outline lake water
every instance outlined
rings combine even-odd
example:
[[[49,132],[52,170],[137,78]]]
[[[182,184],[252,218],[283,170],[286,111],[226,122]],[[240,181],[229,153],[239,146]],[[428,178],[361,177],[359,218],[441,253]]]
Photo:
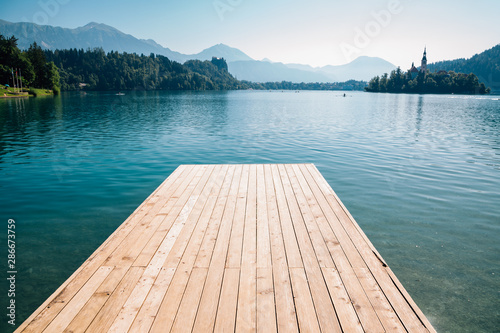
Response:
[[[178,165],[205,163],[314,163],[322,173],[417,303],[439,332],[492,332],[500,330],[500,103],[497,96],[459,96],[370,94],[350,91],[344,99],[341,92],[236,91],[232,92],[129,92],[124,96],[107,93],[68,93],[58,97],[0,100],[0,208],[3,233],[0,244],[3,257],[1,309],[7,309],[7,219],[16,220],[16,300],[18,325],[29,316],[133,211]],[[3,312],[0,331],[12,331]]]

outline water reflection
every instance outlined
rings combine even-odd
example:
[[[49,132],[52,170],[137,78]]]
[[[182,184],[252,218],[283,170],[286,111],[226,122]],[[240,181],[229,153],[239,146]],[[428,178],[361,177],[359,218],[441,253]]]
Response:
[[[416,116],[415,129],[416,127],[415,134],[415,138],[418,139],[422,124],[423,118],[423,111],[424,97],[421,95],[419,95],[418,100]]]

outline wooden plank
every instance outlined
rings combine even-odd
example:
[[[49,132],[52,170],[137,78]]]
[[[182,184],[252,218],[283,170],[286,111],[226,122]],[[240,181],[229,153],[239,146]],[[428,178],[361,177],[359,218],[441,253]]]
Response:
[[[238,303],[238,295],[240,275],[240,269],[236,268],[226,268],[225,270],[220,299],[216,316],[215,327],[214,332],[235,332],[237,307]]]
[[[226,263],[226,268],[239,268],[241,264],[242,253],[243,243],[243,235],[245,227],[245,218],[236,218],[236,216],[232,224],[230,241],[229,246]],[[248,182],[243,181],[238,191],[238,200],[241,206],[245,203],[247,197],[248,187]],[[248,165],[244,165],[242,173],[242,179],[248,180],[249,174],[249,169]]]
[[[300,330],[304,332],[321,332],[314,305],[305,273],[303,268],[290,268],[290,274],[292,285],[295,304]]]
[[[257,168],[257,240],[257,268],[268,268],[272,267],[271,252],[269,230],[268,208],[266,198],[266,187],[264,173],[264,165],[258,165]]]
[[[204,268],[193,268],[188,284],[181,303],[179,306],[177,313],[171,332],[185,332],[190,331],[193,325],[198,308],[198,306],[205,281],[207,275],[208,269]]]
[[[78,313],[68,326],[63,332],[68,333],[76,333],[85,332],[88,327],[96,315],[105,303],[109,298],[109,294],[105,293],[95,293],[89,300],[86,304]]]
[[[86,332],[107,332],[131,293],[134,287],[138,282],[144,271],[144,267],[131,267],[126,274],[117,287],[113,292],[105,304],[101,309],[88,328]]]
[[[279,220],[281,224],[281,231],[285,246],[287,262],[290,268],[303,267],[302,256],[300,252],[293,223],[292,223],[288,206],[281,181],[277,165],[272,165],[271,168],[273,177],[274,187],[279,215]]]
[[[273,279],[275,295],[277,324],[278,331],[287,332],[298,332],[298,326],[292,292],[288,266],[287,261],[280,223],[271,167],[269,164],[264,167],[266,191],[266,198],[268,210],[269,226],[271,246],[272,260]]]
[[[268,333],[277,332],[276,313],[275,308],[273,278],[272,268],[257,268],[257,332]]]
[[[256,265],[256,252],[257,224],[256,217],[257,211],[256,166],[252,165],[249,175],[249,185],[247,190],[248,194],[246,203],[245,216],[244,242],[243,247],[238,305],[236,324],[236,332],[248,332],[256,330],[256,315],[257,297],[256,290],[257,286]]]
[[[323,275],[328,288],[329,293],[336,310],[339,322],[344,332],[364,332],[363,328],[354,308],[351,300],[342,282],[342,280],[338,272],[333,268],[326,268],[322,268]]]

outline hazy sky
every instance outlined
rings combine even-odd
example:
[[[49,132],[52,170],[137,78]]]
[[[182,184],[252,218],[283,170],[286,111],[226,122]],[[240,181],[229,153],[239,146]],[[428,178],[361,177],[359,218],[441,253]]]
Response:
[[[221,42],[241,50],[255,59],[269,58],[273,61],[308,64],[315,66],[344,64],[361,55],[381,57],[403,68],[410,67],[412,60],[419,64],[424,46],[428,46],[428,62],[471,56],[500,43],[500,0],[463,1],[459,0],[365,0],[349,1],[327,0],[201,0],[182,1],[162,0],[139,1],[121,0],[23,0],[13,1],[2,0],[0,18],[12,22],[26,21],[70,28],[81,26],[93,21],[110,25],[137,38],[152,39],[164,46],[183,53],[195,53]]]

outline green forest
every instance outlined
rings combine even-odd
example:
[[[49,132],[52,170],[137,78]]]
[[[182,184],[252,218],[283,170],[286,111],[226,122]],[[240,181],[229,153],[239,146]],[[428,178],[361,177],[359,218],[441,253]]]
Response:
[[[22,83],[23,87],[32,87],[52,90],[56,94],[60,92],[59,79],[59,74],[57,68],[53,62],[47,61],[44,51],[35,42],[30,46],[28,50],[22,51],[17,47],[17,39],[13,36],[9,38],[0,35],[0,84],[5,85],[10,85],[14,86],[13,77],[13,73],[19,70],[19,75],[22,75]]]
[[[230,90],[246,88],[240,82],[230,75],[224,61],[220,59],[215,59],[208,61],[191,60],[182,65],[163,56],[151,54],[149,56],[125,53],[112,52],[106,53],[101,49],[85,50],[70,49],[66,50],[45,51],[45,57],[59,68],[61,89],[67,91],[80,89],[93,90]]]
[[[389,74],[385,73],[384,75],[372,78],[365,89],[368,92],[410,93],[415,93],[424,94],[428,93],[437,94],[486,94],[490,92],[490,88],[487,88],[484,83],[480,83],[478,77],[474,74],[468,74],[456,73],[452,71],[448,72],[443,71],[436,73],[426,73],[420,72],[413,79],[410,72],[405,73],[399,67]]]

